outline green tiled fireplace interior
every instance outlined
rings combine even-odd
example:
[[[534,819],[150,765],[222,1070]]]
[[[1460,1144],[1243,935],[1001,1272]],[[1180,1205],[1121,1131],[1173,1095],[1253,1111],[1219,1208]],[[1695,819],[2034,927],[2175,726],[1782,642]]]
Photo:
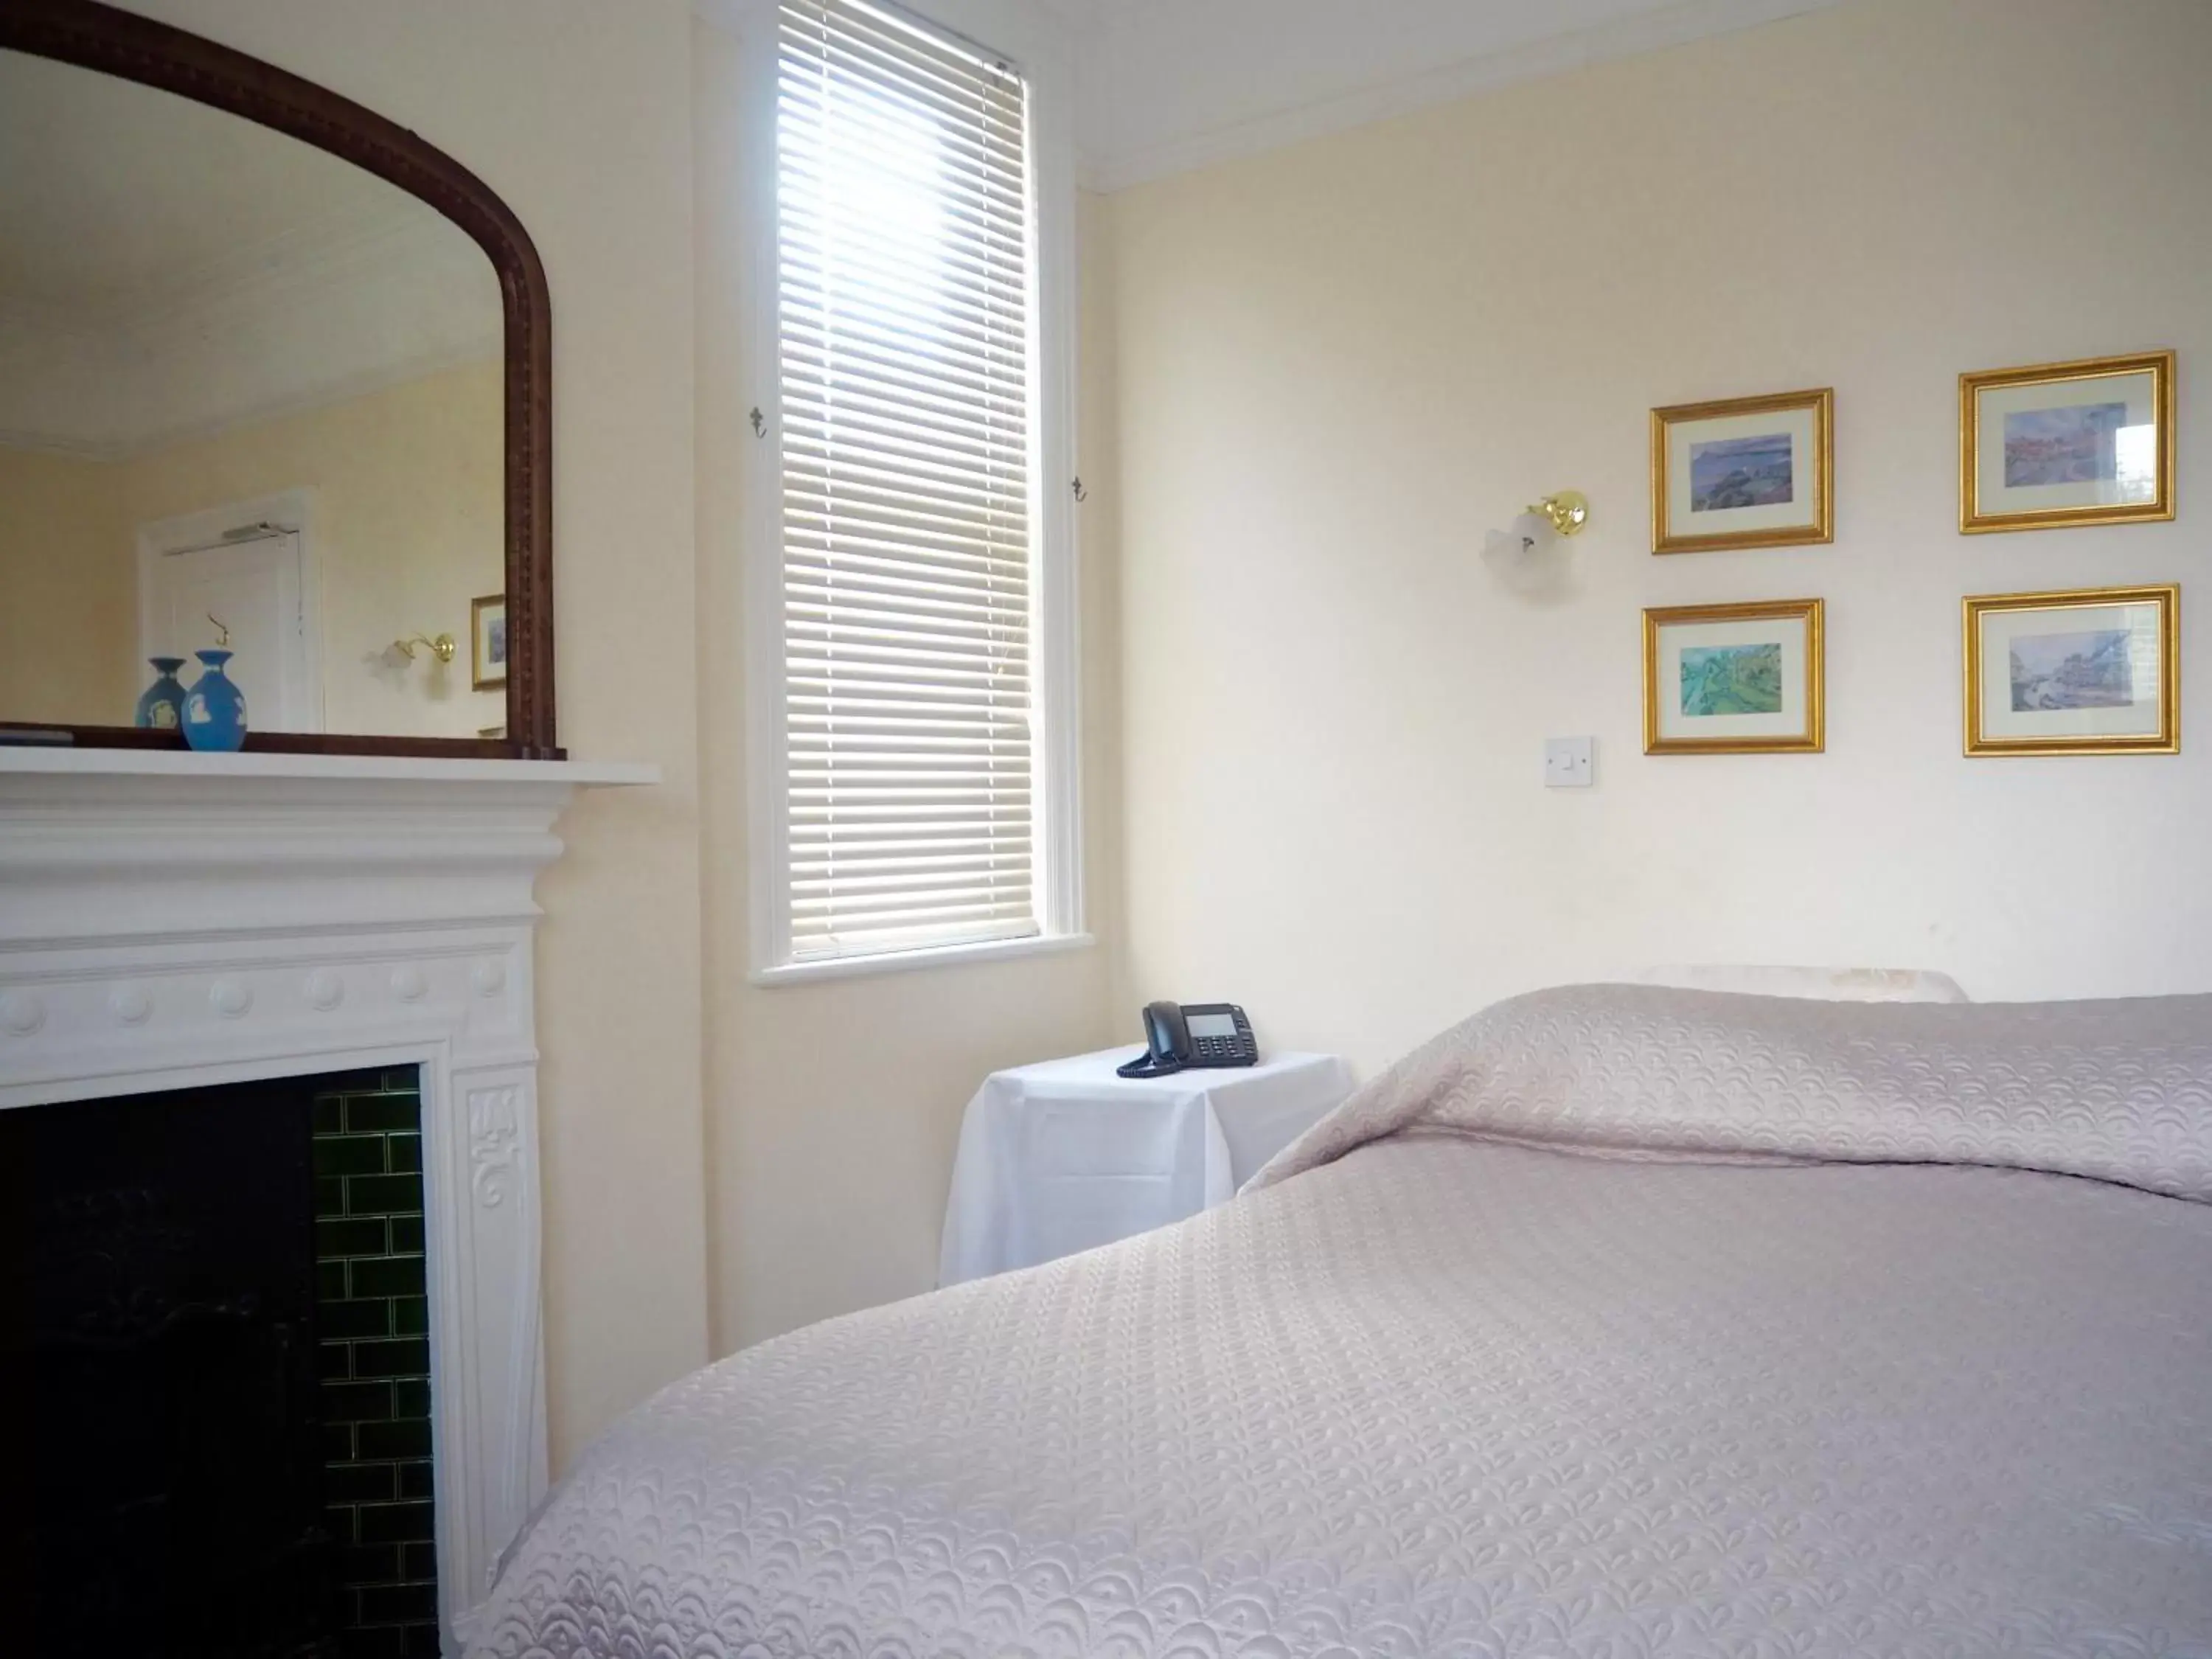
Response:
[[[419,1079],[410,1067],[320,1079],[313,1107],[317,1315],[327,1523],[338,1548],[342,1642],[349,1659],[437,1654],[429,1364]]]

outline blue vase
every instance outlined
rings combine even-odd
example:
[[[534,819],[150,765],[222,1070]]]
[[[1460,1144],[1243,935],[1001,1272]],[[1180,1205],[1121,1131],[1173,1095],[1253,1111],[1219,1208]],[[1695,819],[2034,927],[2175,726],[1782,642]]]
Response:
[[[143,729],[175,730],[182,724],[182,708],[186,693],[176,673],[183,665],[183,659],[173,657],[154,657],[148,660],[158,672],[158,678],[143,694],[137,705],[134,725]]]
[[[187,694],[183,703],[183,728],[188,745],[195,750],[223,752],[240,749],[247,731],[246,699],[237,685],[223,672],[223,665],[234,653],[226,649],[204,649],[195,653],[206,670]]]

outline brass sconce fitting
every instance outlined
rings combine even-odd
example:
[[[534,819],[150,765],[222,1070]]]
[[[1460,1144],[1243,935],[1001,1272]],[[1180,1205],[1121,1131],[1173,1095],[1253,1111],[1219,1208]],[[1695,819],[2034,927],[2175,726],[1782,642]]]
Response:
[[[452,633],[443,632],[433,638],[419,633],[410,638],[395,640],[392,647],[411,662],[415,660],[417,647],[427,647],[440,664],[452,664],[457,653],[457,643]]]
[[[1589,520],[1589,507],[1586,497],[1578,490],[1565,489],[1544,497],[1529,507],[1528,511],[1545,519],[1557,535],[1571,536],[1579,532]]]

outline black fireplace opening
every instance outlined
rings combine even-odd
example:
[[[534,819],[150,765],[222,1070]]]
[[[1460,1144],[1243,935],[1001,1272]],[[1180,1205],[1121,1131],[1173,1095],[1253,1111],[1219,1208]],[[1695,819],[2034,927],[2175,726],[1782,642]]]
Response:
[[[0,1584],[40,1659],[161,1655],[163,1659],[398,1659],[439,1653],[431,1447],[430,1378],[419,1079],[411,1066],[0,1110]]]

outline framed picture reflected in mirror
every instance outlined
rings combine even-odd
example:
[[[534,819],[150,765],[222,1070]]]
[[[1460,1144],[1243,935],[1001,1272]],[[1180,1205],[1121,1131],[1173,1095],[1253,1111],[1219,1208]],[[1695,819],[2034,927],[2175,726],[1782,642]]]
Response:
[[[508,675],[508,641],[507,602],[503,593],[475,598],[471,605],[471,655],[473,690],[495,690],[506,684]]]

